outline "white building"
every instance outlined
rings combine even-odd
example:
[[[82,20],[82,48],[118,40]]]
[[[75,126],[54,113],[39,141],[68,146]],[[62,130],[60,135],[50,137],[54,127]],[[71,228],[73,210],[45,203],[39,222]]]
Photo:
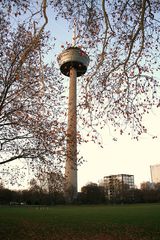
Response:
[[[160,181],[160,164],[158,164],[150,166],[151,177],[151,181],[154,183],[159,183]]]

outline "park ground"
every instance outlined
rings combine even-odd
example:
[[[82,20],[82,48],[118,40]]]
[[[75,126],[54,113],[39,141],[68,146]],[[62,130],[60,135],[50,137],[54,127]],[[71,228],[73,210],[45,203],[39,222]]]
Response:
[[[106,205],[70,206],[56,206],[52,207],[36,206],[0,206],[0,239],[7,240],[81,240],[153,240],[160,240],[160,204],[138,204],[136,205],[115,205],[110,206]]]

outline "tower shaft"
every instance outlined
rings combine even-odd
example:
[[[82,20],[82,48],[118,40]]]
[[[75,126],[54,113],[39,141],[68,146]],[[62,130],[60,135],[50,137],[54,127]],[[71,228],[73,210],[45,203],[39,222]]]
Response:
[[[77,193],[77,121],[76,104],[76,100],[77,76],[77,72],[75,68],[71,67],[69,75],[70,75],[69,92],[68,116],[68,120],[67,139],[67,153],[66,151],[67,156],[65,170],[66,181],[65,184],[65,190],[66,200],[70,202],[77,198]]]
[[[68,77],[70,77],[69,92],[68,116],[67,142],[66,150],[66,154],[65,177],[65,193],[66,201],[70,202],[74,202],[72,201],[77,198],[77,128],[76,99],[76,91],[77,77],[79,77],[85,74],[87,70],[87,68],[89,64],[89,58],[87,54],[82,50],[79,48],[74,46],[66,49],[59,55],[57,59],[60,66],[61,73]]]

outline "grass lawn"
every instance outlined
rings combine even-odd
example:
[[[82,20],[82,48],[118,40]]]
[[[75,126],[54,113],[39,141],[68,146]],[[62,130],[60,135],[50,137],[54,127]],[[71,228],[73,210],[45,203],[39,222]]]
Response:
[[[101,206],[58,206],[46,208],[42,207],[41,208],[35,207],[0,207],[0,239],[7,240],[56,240],[97,240],[160,240],[160,204],[145,204],[141,205]]]

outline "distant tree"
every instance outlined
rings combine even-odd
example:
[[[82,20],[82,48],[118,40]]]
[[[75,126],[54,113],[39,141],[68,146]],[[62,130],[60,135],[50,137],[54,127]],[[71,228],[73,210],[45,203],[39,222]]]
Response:
[[[56,169],[51,172],[47,171],[48,172],[41,172],[38,174],[37,175],[37,179],[39,183],[40,186],[42,186],[42,189],[46,190],[48,193],[59,192],[63,192],[64,190],[64,177],[62,173],[59,169]]]
[[[4,184],[0,178],[0,189],[3,189],[4,188]]]
[[[158,199],[157,191],[152,189],[148,190],[150,189],[146,190],[148,189],[144,190],[140,190],[142,191],[143,201],[145,203],[151,203],[158,202],[160,199]]]
[[[160,201],[160,197],[159,184],[157,184],[149,182],[143,182],[141,185],[141,190],[143,198],[143,202],[158,202]]]
[[[38,193],[41,189],[41,188],[38,184],[36,180],[36,178],[35,180],[34,178],[30,180],[30,186],[29,190],[35,192],[37,191]]]
[[[141,183],[140,188],[143,190],[150,190],[155,188],[153,183],[152,183],[148,181],[146,182]]]
[[[156,183],[154,183],[154,188],[155,190],[160,192],[160,182]]]
[[[133,196],[134,196],[133,201],[133,203],[143,203],[144,201],[143,197],[143,193],[142,190],[135,188],[137,189],[132,190]]]
[[[64,201],[64,185],[65,179],[61,171],[62,170],[57,169],[53,169],[51,172],[47,171],[42,171],[37,174],[37,180],[42,190],[48,194],[50,198],[50,202],[53,203],[59,203],[59,202],[63,203]]]
[[[30,187],[29,191],[31,192],[33,196],[31,198],[33,202],[33,197],[37,199],[38,195],[39,196],[39,200],[36,200],[42,203],[47,201],[47,204],[53,204],[60,203],[64,203],[64,178],[61,172],[59,171],[55,171],[50,173],[48,172],[39,173],[36,177],[30,181]]]
[[[81,188],[81,193],[79,197],[82,203],[93,204],[103,203],[105,202],[105,198],[104,189],[102,186],[98,186],[96,183],[90,183],[85,186]]]
[[[2,188],[4,189],[0,189],[0,204],[8,204],[11,200],[12,202],[12,191],[8,189]]]

